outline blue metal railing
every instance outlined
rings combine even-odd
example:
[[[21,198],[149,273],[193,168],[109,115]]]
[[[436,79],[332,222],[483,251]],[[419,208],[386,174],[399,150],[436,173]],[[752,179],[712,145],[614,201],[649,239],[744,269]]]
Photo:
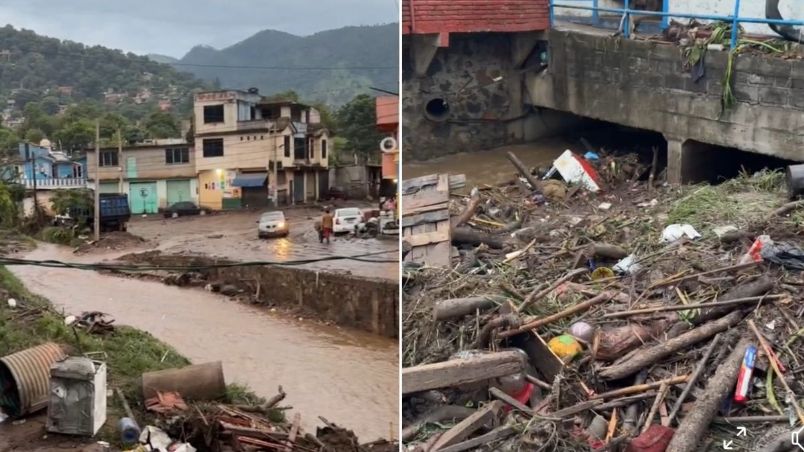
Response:
[[[631,36],[630,19],[632,15],[660,17],[662,21],[662,29],[666,28],[669,24],[669,17],[676,17],[703,20],[729,22],[732,24],[732,29],[730,46],[733,50],[737,45],[739,24],[744,23],[771,24],[795,26],[804,26],[804,20],[775,19],[740,17],[741,0],[735,0],[733,15],[730,16],[669,12],[669,0],[663,0],[663,12],[654,11],[636,10],[630,8],[631,0],[624,0],[624,8],[610,8],[598,6],[598,0],[550,0],[549,7],[549,14],[551,26],[555,23],[555,8],[592,11],[592,22],[598,26],[600,12],[615,13],[623,17],[623,35],[627,38]],[[592,6],[572,5],[564,2],[591,2]]]

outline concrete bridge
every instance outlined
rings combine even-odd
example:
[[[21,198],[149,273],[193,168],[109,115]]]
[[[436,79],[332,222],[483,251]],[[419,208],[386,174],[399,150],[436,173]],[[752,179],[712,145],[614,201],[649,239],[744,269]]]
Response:
[[[547,71],[525,75],[529,100],[533,105],[661,133],[668,141],[668,177],[671,182],[698,181],[717,160],[730,158],[728,152],[717,147],[732,148],[794,161],[804,161],[804,60],[757,54],[740,54],[735,59],[732,90],[737,101],[730,108],[722,109],[721,100],[729,50],[707,51],[704,66],[704,74],[698,81],[684,68],[679,45],[656,41],[632,40],[611,36],[609,31],[577,26],[565,27],[555,26],[548,32],[549,60]]]

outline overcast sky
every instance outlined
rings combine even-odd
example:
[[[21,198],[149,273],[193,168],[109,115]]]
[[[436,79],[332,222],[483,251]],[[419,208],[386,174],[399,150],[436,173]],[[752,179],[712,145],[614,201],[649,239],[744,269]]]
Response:
[[[40,34],[92,45],[99,45],[140,54],[159,53],[179,58],[195,45],[204,44],[220,48],[236,43],[261,30],[273,29],[300,35],[308,35],[320,31],[352,25],[369,25],[398,22],[398,0],[194,0],[1,0],[0,5],[0,27],[8,23],[17,28],[31,29]]]

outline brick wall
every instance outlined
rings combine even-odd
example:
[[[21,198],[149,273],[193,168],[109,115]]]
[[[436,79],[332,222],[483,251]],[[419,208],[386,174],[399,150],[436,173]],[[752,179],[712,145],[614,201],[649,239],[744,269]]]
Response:
[[[403,0],[402,12],[403,34],[491,32],[513,32],[546,30],[549,26],[548,0],[488,0],[484,1],[468,0]]]

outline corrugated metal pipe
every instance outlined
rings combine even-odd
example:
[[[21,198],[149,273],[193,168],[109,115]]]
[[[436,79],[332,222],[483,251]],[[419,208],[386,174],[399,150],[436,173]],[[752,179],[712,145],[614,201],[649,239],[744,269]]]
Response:
[[[19,417],[46,408],[48,401],[50,370],[52,364],[66,357],[62,347],[54,343],[46,343],[41,345],[31,348],[0,358],[0,408],[8,415],[12,417]]]

